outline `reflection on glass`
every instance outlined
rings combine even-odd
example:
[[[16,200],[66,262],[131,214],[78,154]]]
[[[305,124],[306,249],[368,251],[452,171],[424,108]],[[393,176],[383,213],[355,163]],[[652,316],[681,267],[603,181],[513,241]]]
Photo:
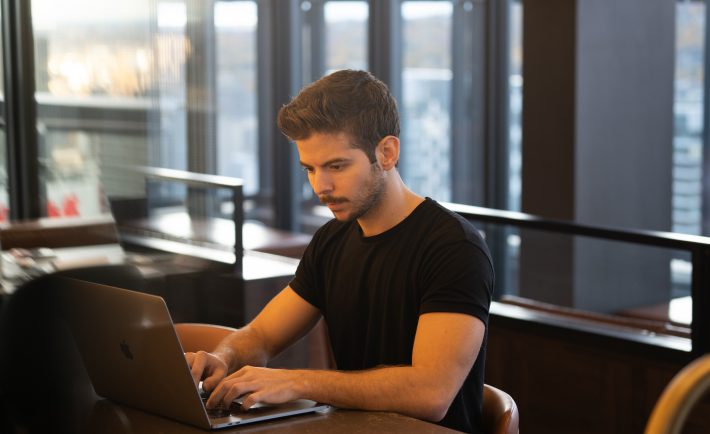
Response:
[[[184,46],[171,27],[170,33],[161,33],[162,26],[150,26],[155,15],[173,16],[174,12],[161,3],[151,10],[151,3],[140,0],[122,1],[120,6],[108,1],[74,0],[37,0],[32,2],[32,11],[36,58],[36,94],[38,109],[40,180],[44,197],[44,213],[48,216],[92,216],[106,211],[105,194],[133,195],[131,180],[125,180],[114,170],[108,169],[103,173],[98,169],[105,163],[146,165],[159,162],[149,160],[150,148],[160,142],[160,117],[150,119],[149,113],[161,107],[160,97],[167,81],[180,81],[181,73],[178,68],[184,61]],[[163,113],[163,122],[170,120],[170,113]],[[179,129],[174,124],[170,129],[176,134]],[[183,57],[175,62],[167,59]]]
[[[510,3],[509,30],[510,46],[510,64],[509,87],[510,91],[509,108],[509,191],[508,210],[521,211],[522,171],[522,89],[523,83],[522,66],[522,22],[523,6],[521,0],[516,0]]]
[[[452,14],[453,6],[451,1],[404,1],[401,6],[403,33],[402,37],[403,67],[403,83],[401,108],[402,120],[402,150],[401,171],[406,182],[417,193],[445,201],[451,199],[451,117],[450,113],[452,72],[451,49]]]
[[[129,0],[118,3],[106,0],[34,0],[32,6],[36,59],[36,80],[40,150],[41,181],[46,215],[90,215],[107,210],[105,197],[137,197],[146,195],[141,182],[119,167],[123,165],[151,166],[208,171],[245,178],[245,191],[254,192],[259,189],[256,141],[256,5],[255,1]],[[189,153],[199,146],[207,146],[206,158]],[[215,52],[207,55],[201,47],[214,47]]]
[[[676,54],[675,77],[674,128],[673,152],[674,156],[673,173],[673,231],[692,234],[701,234],[702,163],[703,157],[703,118],[705,15],[705,2],[676,2]]]
[[[364,1],[329,1],[325,3],[324,13],[326,29],[325,39],[326,49],[325,67],[327,72],[343,69],[367,69],[367,43],[368,3]]]
[[[256,38],[257,24],[257,7],[255,1],[220,1],[215,4],[215,15],[217,54],[217,98],[218,112],[217,139],[218,175],[238,177],[244,180],[245,194],[256,194],[259,188],[258,141],[257,60]]]
[[[689,252],[681,250],[531,229],[523,229],[510,225],[474,222],[478,228],[483,229],[487,239],[496,239],[503,235],[506,241],[505,257],[511,272],[496,278],[495,298],[502,302],[579,318],[593,319],[626,327],[638,327],[658,333],[689,337],[689,328],[692,318],[692,300],[687,295],[690,289],[692,270]],[[681,298],[677,294],[687,294]]]

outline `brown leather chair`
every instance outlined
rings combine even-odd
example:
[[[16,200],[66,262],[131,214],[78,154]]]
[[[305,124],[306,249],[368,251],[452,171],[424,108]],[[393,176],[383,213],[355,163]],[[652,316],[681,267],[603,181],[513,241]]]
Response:
[[[179,339],[185,352],[208,351],[214,350],[221,340],[236,329],[229,327],[211,324],[197,323],[175,323],[175,329]]]
[[[677,373],[666,387],[656,403],[646,426],[645,434],[680,434],[687,418],[691,410],[710,388],[710,353],[695,360]]]
[[[519,415],[516,403],[510,395],[503,391],[487,384],[484,384],[483,393],[483,417],[484,429],[486,434],[519,434]]]

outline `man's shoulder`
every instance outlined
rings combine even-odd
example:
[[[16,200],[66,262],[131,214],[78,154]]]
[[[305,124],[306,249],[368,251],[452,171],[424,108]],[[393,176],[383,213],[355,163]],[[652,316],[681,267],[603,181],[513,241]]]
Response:
[[[452,236],[465,238],[475,243],[485,243],[481,234],[474,224],[455,212],[447,208],[433,199],[427,198],[423,204],[425,207],[425,212],[423,218],[431,223],[432,229],[440,236],[447,233]]]
[[[446,249],[456,245],[469,245],[472,251],[479,251],[488,261],[492,263],[491,255],[483,234],[474,224],[465,218],[432,199],[428,198],[425,203],[426,209],[422,216],[422,221],[428,221],[426,228],[421,228],[426,235],[429,247],[437,250]]]

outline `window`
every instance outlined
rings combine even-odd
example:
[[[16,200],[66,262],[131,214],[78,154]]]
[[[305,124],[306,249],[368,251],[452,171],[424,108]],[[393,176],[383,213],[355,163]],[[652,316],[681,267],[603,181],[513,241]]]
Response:
[[[341,69],[367,69],[367,42],[369,7],[367,1],[316,0],[306,0],[301,2],[302,20],[302,41],[303,85],[310,83],[326,74]]]
[[[215,18],[217,50],[217,106],[218,110],[217,127],[218,138],[217,145],[218,174],[242,178],[244,180],[245,194],[252,195],[259,191],[258,133],[257,68],[256,34],[257,28],[257,7],[255,1],[220,1],[215,4]]]
[[[676,7],[676,39],[675,84],[673,158],[673,231],[701,235],[702,206],[703,126],[705,40],[705,2],[677,2]]]
[[[215,1],[213,9],[205,8],[203,2],[188,0],[126,1],[119,4],[105,0],[36,0],[31,3],[35,41],[36,96],[38,103],[40,178],[44,198],[43,211],[48,216],[90,216],[108,211],[105,197],[132,197],[146,194],[142,181],[121,168],[128,165],[153,166],[243,177],[247,194],[258,191],[256,76],[256,3],[252,1]]]
[[[705,30],[706,7],[704,2],[677,2],[676,7],[676,44],[674,94],[673,178],[672,191],[672,231],[703,236],[702,219],[704,131],[704,98]],[[675,309],[676,321],[690,323],[692,302],[690,295],[691,287],[692,265],[689,254],[677,253],[670,262],[672,285],[672,302],[677,306],[685,306],[684,310]],[[675,312],[671,308],[670,315]]]
[[[184,125],[184,117],[166,109],[181,107],[181,95],[177,88],[184,75],[181,70],[185,56],[185,41],[179,34],[181,9],[179,4],[162,2],[152,11],[149,3],[138,0],[125,1],[120,5],[105,1],[73,0],[56,1],[36,0],[31,3],[35,41],[36,97],[38,104],[40,179],[44,198],[43,213],[48,216],[92,216],[106,211],[104,194],[130,196],[143,186],[121,175],[115,164],[152,165],[161,163],[159,156],[172,143],[171,156],[184,162],[184,135],[180,134],[180,125]],[[161,122],[172,135],[168,138],[160,134]],[[157,30],[150,28],[155,21]]]
[[[522,45],[522,20],[523,8],[522,1],[516,0],[511,2],[510,7],[509,26],[510,44],[509,99],[509,156],[508,160],[509,166],[509,187],[508,210],[521,211],[522,171],[522,88],[523,84]]]
[[[367,1],[326,1],[324,12],[326,31],[325,38],[326,54],[325,63],[326,73],[341,69],[367,69],[367,27],[369,11]]]
[[[400,105],[403,144],[400,168],[405,181],[415,192],[444,201],[451,200],[451,100],[452,66],[451,51],[453,5],[451,1],[403,1],[402,6],[402,50],[403,62],[402,95]]]
[[[36,0],[32,3],[36,64],[40,168],[44,215],[89,215],[108,211],[105,198],[144,196],[144,183],[119,168],[134,165],[165,167],[244,178],[246,196],[257,196],[268,172],[260,159],[259,130],[274,126],[259,124],[257,41],[258,9],[256,0],[213,0],[214,9],[205,8],[203,2],[188,0],[127,1],[114,13],[114,4],[105,0]],[[400,169],[407,183],[416,191],[443,201],[453,200],[484,205],[484,122],[487,115],[485,98],[487,9],[475,1],[409,0],[401,2],[400,17],[402,70],[400,103],[403,148]],[[300,4],[304,85],[327,73],[342,68],[368,69],[368,49],[370,2],[362,0],[302,0]],[[520,69],[513,64],[511,78],[511,141],[519,143]],[[519,174],[519,147],[511,146],[511,171]],[[313,205],[314,199],[304,177],[303,197],[307,210]],[[463,185],[480,189],[473,193],[454,190]],[[513,62],[521,57],[519,47],[513,44]],[[85,11],[80,18],[64,12],[72,10]],[[463,171],[477,174],[475,179],[461,178]],[[457,125],[464,125],[465,133],[457,132]],[[468,171],[469,161],[479,166]],[[512,181],[511,198],[516,184]]]

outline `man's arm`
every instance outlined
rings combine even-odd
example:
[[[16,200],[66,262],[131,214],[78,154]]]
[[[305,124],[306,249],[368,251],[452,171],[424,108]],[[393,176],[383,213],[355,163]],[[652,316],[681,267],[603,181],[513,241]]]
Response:
[[[216,405],[220,402],[227,403],[240,396],[248,394],[243,403],[246,409],[257,402],[277,403],[299,398],[306,398],[344,408],[393,411],[434,422],[442,419],[477,358],[486,327],[478,318],[464,314],[448,313],[428,313],[420,316],[415,339],[411,366],[393,366],[353,372],[298,370],[281,370],[247,367],[241,369],[225,379],[213,392],[208,402],[208,407]]]
[[[317,309],[297,295],[288,285],[267,304],[252,322],[226,337],[211,354],[203,351],[185,354],[196,384],[200,379],[204,379],[203,387],[207,390],[211,390],[228,374],[246,365],[255,366],[264,366],[269,359],[277,355],[283,350],[306,334],[313,327],[320,317],[320,313]]]

